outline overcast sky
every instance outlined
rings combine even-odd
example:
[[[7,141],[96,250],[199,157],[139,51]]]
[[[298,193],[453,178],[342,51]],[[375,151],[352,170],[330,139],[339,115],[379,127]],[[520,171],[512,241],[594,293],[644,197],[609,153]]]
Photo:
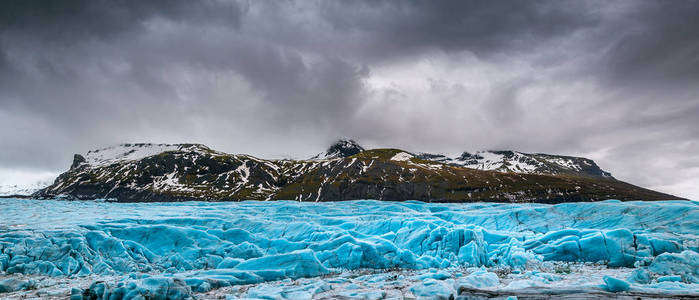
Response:
[[[699,199],[699,2],[695,1],[204,1],[9,1],[0,3],[0,184],[51,176],[68,169],[74,153],[125,142],[198,142],[226,152],[252,154],[261,157],[308,157],[325,149],[336,137],[351,137],[368,147],[399,147],[407,150],[453,153],[483,149],[504,149],[590,157],[620,180],[685,197]]]

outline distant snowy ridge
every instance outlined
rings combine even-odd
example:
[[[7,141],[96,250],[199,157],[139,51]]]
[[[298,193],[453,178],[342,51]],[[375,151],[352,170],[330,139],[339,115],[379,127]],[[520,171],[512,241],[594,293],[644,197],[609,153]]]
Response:
[[[36,182],[29,184],[10,184],[0,185],[0,196],[26,196],[31,195],[35,193],[40,190],[46,188],[53,183],[50,181],[39,181],[41,182]]]
[[[362,199],[393,200],[414,200],[448,202],[473,202],[480,201],[553,203],[612,199],[629,200],[656,200],[679,199],[677,197],[638,187],[616,180],[588,159],[538,154],[530,155],[512,151],[484,152],[472,155],[466,153],[458,158],[429,154],[415,154],[399,149],[365,149],[352,140],[342,140],[329,148],[322,156],[307,160],[277,159],[262,159],[243,154],[230,154],[213,150],[201,144],[127,144],[90,151],[84,155],[76,154],[69,170],[59,176],[53,184],[33,195],[42,198],[64,197],[80,199],[113,199],[124,202],[209,200],[216,201],[266,200],[331,201]]]

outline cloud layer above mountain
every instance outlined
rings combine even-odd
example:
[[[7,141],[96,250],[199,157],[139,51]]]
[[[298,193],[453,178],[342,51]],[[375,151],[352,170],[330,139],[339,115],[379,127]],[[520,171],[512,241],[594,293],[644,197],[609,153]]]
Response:
[[[402,147],[409,150],[453,152],[482,149],[502,149],[588,156],[621,180],[699,200],[699,34],[699,1],[438,1],[130,1],[80,0],[76,1],[8,1],[0,4],[0,172],[0,180],[10,181],[14,171],[59,172],[69,167],[72,154],[123,142],[199,142],[227,152],[249,153],[264,157],[307,157],[320,151],[337,137],[351,137],[368,146]]]

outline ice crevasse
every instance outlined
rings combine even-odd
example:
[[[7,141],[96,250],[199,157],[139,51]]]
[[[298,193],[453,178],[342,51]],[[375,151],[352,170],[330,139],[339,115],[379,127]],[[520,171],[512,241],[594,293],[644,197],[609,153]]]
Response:
[[[172,293],[170,299],[225,286],[255,283],[291,278],[311,277],[357,269],[419,269],[461,266],[505,267],[524,270],[545,261],[595,262],[612,267],[637,267],[631,282],[650,283],[664,275],[668,281],[699,285],[699,205],[690,201],[572,203],[555,205],[478,203],[464,204],[435,204],[412,201],[386,202],[368,200],[324,203],[305,203],[292,201],[223,203],[192,202],[119,204],[102,202],[2,199],[0,225],[0,271],[7,279],[0,280],[0,292],[23,289],[32,284],[15,278],[11,274],[82,277],[92,275],[124,276],[124,280],[117,286],[96,282],[89,292],[101,297],[116,295],[127,298],[148,291],[154,293]]]

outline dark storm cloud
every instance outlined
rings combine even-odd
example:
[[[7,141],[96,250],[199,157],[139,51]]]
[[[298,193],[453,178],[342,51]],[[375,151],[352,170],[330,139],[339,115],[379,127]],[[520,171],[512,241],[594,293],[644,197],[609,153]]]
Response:
[[[64,170],[73,153],[121,142],[203,142],[221,150],[270,156],[289,155],[301,158],[318,151],[337,136],[349,136],[373,146],[400,146],[411,150],[454,151],[498,148],[592,156],[621,179],[671,192],[699,192],[686,187],[699,176],[699,135],[695,121],[699,116],[699,24],[698,1],[332,1],[84,1],[5,1],[0,4],[0,150],[0,169]]]
[[[5,31],[19,30],[25,33],[29,33],[46,41],[65,42],[92,37],[99,38],[109,38],[114,35],[128,32],[138,29],[144,21],[154,18],[164,18],[182,22],[223,22],[230,25],[238,26],[243,8],[236,2],[223,3],[212,1],[161,0],[151,1],[118,1],[96,0],[64,0],[32,1],[10,0],[3,1],[0,13],[0,30]]]
[[[342,1],[323,3],[323,16],[337,29],[344,32],[358,31],[365,34],[366,49],[383,58],[428,49],[438,49],[446,51],[458,51],[467,50],[485,56],[507,52],[530,52],[539,43],[595,24],[600,18],[586,7],[587,3],[579,1],[402,1]]]
[[[1,155],[5,166],[29,164],[58,166],[64,164],[65,153],[55,152],[38,160],[26,156],[37,157],[22,150],[39,143],[63,145],[67,137],[78,137],[77,145],[60,146],[80,151],[102,144],[134,139],[198,140],[211,143],[210,132],[226,127],[227,132],[244,131],[246,138],[268,131],[279,134],[303,128],[344,124],[343,120],[359,103],[362,90],[361,78],[366,75],[366,69],[329,54],[307,59],[299,51],[240,32],[240,22],[247,5],[233,2],[208,2],[176,1],[120,3],[94,1],[70,2],[30,3],[4,8],[2,42],[12,46],[2,48],[4,66],[1,74],[14,79],[3,82],[1,108],[14,114],[26,114],[25,124],[15,123],[6,125],[21,127],[25,130],[3,132],[3,139],[16,141],[17,149],[9,149]],[[192,96],[182,95],[181,90],[203,83],[187,77],[194,74],[212,77],[239,76],[241,88],[248,84],[253,91],[243,93],[233,90],[222,100],[202,89]],[[54,123],[53,133],[42,136],[40,124],[30,122],[31,118]],[[225,88],[226,83],[208,88]],[[231,140],[223,145],[238,144]],[[27,137],[26,132],[38,132]],[[270,21],[261,19],[254,22]]]
[[[632,9],[627,18],[619,23],[620,27],[615,29],[611,28],[608,32],[619,37],[604,54],[610,76],[614,84],[631,84],[636,88],[650,84],[655,88],[657,84],[671,88],[684,87],[688,84],[699,82],[699,41],[697,37],[699,32],[699,1],[647,1],[638,3],[639,7]]]

